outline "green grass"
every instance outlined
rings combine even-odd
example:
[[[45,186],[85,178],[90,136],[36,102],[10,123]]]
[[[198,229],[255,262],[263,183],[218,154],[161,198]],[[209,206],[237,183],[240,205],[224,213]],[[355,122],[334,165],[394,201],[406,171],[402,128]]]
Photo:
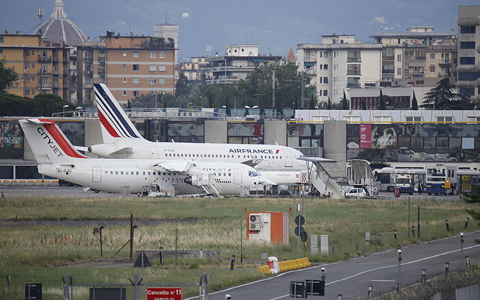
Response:
[[[178,259],[167,258],[165,266],[159,266],[155,260],[153,267],[144,269],[146,283],[197,283],[200,274],[206,273],[210,276],[209,291],[261,278],[253,267],[259,265],[261,252],[276,256],[281,260],[297,258],[297,240],[293,233],[295,212],[291,212],[291,228],[290,245],[273,245],[265,243],[240,240],[241,236],[245,237],[246,211],[273,211],[288,212],[297,203],[302,203],[301,199],[283,198],[173,198],[148,199],[140,198],[65,199],[43,198],[2,198],[0,202],[0,221],[23,220],[98,220],[99,225],[104,220],[129,220],[132,213],[135,220],[179,220],[184,221],[140,226],[135,230],[134,250],[157,250],[160,244],[167,250],[220,250],[221,258],[215,261]],[[328,262],[342,260],[379,250],[457,234],[464,230],[465,209],[472,207],[462,202],[420,200],[409,203],[406,199],[386,200],[341,200],[306,198],[305,203],[305,229],[309,235],[329,235],[330,255],[310,255],[307,247],[306,254],[313,262]],[[95,225],[82,227],[54,226],[0,227],[0,278],[12,274],[14,300],[23,296],[25,283],[43,283],[44,299],[62,299],[62,274],[73,274],[76,283],[124,283],[128,285],[134,274],[141,274],[141,269],[135,268],[87,267],[75,267],[75,263],[87,260],[98,260],[100,256],[99,237],[92,232]],[[103,230],[103,257],[112,257],[129,239],[129,225],[121,226],[106,226]],[[417,206],[421,206],[421,239],[409,235],[410,226],[417,226]],[[79,289],[75,299],[88,299],[88,288]],[[123,259],[129,257],[129,246],[117,253],[116,258]],[[231,254],[237,255],[236,271],[229,271]],[[6,298],[6,280],[0,280],[0,298]],[[198,288],[190,287],[185,289],[185,294],[190,296],[198,293]],[[367,246],[364,241],[366,230],[371,233],[371,242]],[[449,219],[450,231],[446,232],[445,219]],[[393,239],[393,229],[398,230],[398,240]],[[469,230],[477,228],[475,222],[470,222]],[[242,254],[245,262],[239,263]]]

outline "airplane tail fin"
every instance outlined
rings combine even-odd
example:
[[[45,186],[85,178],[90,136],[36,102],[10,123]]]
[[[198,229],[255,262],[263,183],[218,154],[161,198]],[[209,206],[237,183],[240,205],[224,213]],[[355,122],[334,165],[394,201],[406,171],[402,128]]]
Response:
[[[23,119],[19,121],[26,138],[39,165],[42,164],[53,164],[58,165],[67,164],[71,164],[78,159],[86,159],[87,157],[78,152],[55,123],[56,122],[46,119]]]
[[[113,143],[120,140],[144,139],[137,130],[108,88],[105,84],[94,84],[95,92],[95,96],[98,113],[102,128],[102,132],[104,143]]]

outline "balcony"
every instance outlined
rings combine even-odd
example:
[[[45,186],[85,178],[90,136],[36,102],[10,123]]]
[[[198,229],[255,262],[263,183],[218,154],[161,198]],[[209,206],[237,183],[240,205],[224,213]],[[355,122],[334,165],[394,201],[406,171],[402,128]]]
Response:
[[[46,56],[38,55],[38,61],[41,62],[50,62],[52,61],[52,57],[50,56]]]

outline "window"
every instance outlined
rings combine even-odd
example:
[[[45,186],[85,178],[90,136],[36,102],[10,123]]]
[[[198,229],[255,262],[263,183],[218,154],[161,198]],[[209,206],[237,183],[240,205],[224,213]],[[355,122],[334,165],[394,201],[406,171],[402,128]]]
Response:
[[[127,91],[123,91],[123,96],[127,96]]]
[[[430,55],[430,59],[433,60],[435,59],[435,53],[431,53]]]
[[[390,122],[392,121],[392,117],[390,116],[374,116],[374,121],[377,122]]]
[[[165,83],[165,79],[163,78],[159,78],[158,80],[159,84],[164,85]]]
[[[328,70],[328,64],[324,64],[324,65],[323,69],[326,70]]]
[[[123,51],[123,55],[124,57],[127,56],[127,52],[125,51]]]
[[[435,72],[435,65],[430,65],[429,67],[429,71],[433,73]]]
[[[166,66],[164,65],[159,65],[159,71],[166,71]]]
[[[133,58],[139,58],[139,52],[138,51],[134,51],[133,54]]]
[[[361,65],[359,64],[348,64],[347,67],[347,75],[361,75]]]
[[[123,83],[127,83],[127,78],[123,78]]]
[[[361,60],[361,51],[347,51],[347,62],[360,62]]]
[[[123,64],[123,70],[126,70],[127,69],[127,65],[125,64]]]
[[[165,52],[159,52],[159,58],[165,58],[166,56]]]
[[[324,84],[328,84],[328,77],[324,77],[323,82]]]
[[[409,122],[421,122],[421,117],[419,116],[406,116],[406,121]]]
[[[150,52],[150,58],[156,58],[156,52],[152,52],[154,51]]]
[[[476,33],[476,29],[475,26],[462,26],[461,29],[461,33],[464,34],[472,34]]]
[[[139,91],[133,91],[133,97],[135,98],[139,97],[140,93],[139,95]]]
[[[401,62],[402,60],[402,55],[401,54],[397,54],[397,62]]]
[[[139,71],[139,65],[138,64],[134,64],[133,67],[133,71]]]
[[[155,84],[156,82],[156,78],[150,78],[150,84]]]
[[[402,69],[401,68],[397,68],[397,75],[401,76],[402,74]]]
[[[0,43],[4,43],[4,37],[0,37]]]
[[[4,55],[2,54],[4,54],[4,50],[2,49],[0,49],[0,54]]]
[[[150,71],[152,72],[156,71],[156,65],[150,65],[149,68]]]
[[[475,42],[460,42],[460,49],[475,49]]]
[[[324,52],[324,58],[328,58],[328,52]]]
[[[323,90],[323,96],[328,96],[328,90]]]
[[[451,122],[453,121],[453,117],[451,116],[437,116],[437,122]]]
[[[138,77],[134,77],[132,81],[133,81],[133,84],[139,84],[139,78]]]
[[[463,65],[470,65],[475,64],[475,57],[460,57],[460,64]]]

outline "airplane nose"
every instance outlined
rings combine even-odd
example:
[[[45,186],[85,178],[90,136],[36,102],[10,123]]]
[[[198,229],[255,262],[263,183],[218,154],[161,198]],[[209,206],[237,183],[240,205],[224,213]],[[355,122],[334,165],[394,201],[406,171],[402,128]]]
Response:
[[[273,181],[263,176],[262,176],[260,180],[259,181],[260,184],[272,185],[276,185],[278,184]]]

